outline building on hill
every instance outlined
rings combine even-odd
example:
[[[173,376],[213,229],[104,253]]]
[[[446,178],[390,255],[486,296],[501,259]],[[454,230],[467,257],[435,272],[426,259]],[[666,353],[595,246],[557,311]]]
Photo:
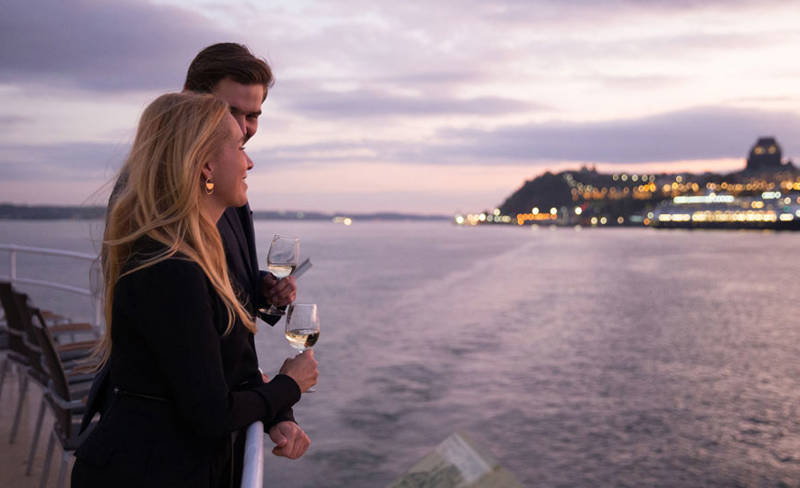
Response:
[[[780,147],[774,137],[760,137],[750,151],[747,160],[746,170],[751,172],[776,170],[781,169],[782,165],[781,160],[782,152]]]
[[[587,166],[554,174],[548,171],[526,182],[493,211],[455,216],[456,223],[470,225],[492,224],[585,225],[681,227],[800,229],[800,170],[790,161],[782,162],[782,151],[774,137],[760,137],[748,154],[745,169],[726,174],[706,172],[702,174],[682,173],[651,174],[635,172],[603,173]]]

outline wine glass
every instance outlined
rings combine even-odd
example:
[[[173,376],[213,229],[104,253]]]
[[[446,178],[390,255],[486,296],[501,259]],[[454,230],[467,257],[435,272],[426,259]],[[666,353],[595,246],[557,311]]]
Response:
[[[271,242],[267,257],[267,270],[278,279],[284,278],[290,275],[298,265],[299,255],[299,239],[294,237],[288,237],[275,234]],[[270,315],[284,315],[284,310],[272,304],[266,313]]]
[[[301,353],[307,349],[312,348],[318,340],[320,332],[320,325],[318,315],[318,309],[316,304],[292,304],[288,306],[285,328],[285,336],[292,347]],[[312,387],[307,392],[317,391]]]

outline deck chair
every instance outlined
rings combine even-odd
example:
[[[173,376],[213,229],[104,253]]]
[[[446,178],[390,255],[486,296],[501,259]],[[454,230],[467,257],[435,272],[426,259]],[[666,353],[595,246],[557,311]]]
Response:
[[[50,373],[43,360],[41,347],[39,341],[36,337],[35,326],[45,327],[46,319],[40,310],[30,306],[27,295],[15,292],[14,297],[17,301],[20,318],[26,331],[26,344],[29,356],[28,379],[39,385],[43,393],[38,413],[29,455],[26,461],[26,475],[30,475],[43,422],[46,402],[46,395],[50,379]],[[92,358],[92,351],[97,342],[93,341],[84,341],[75,343],[57,345],[58,353],[66,370],[67,378],[72,395],[80,397],[87,395],[94,375],[89,372],[96,362]]]
[[[10,283],[6,281],[0,281],[0,303],[2,303],[8,338],[8,351],[0,368],[0,397],[2,393],[6,377],[12,367],[17,367],[19,380],[18,387],[20,391],[20,401],[24,401],[26,389],[24,369],[29,366],[28,359],[28,353],[25,342],[25,330],[21,325],[13,295],[15,291]],[[51,332],[58,337],[72,337],[76,334],[86,334],[94,338],[98,337],[98,331],[88,323],[65,323],[61,319],[58,324],[48,325]],[[47,318],[47,324],[52,322],[51,318],[57,315],[41,313]],[[62,338],[61,342],[65,342]]]
[[[53,430],[49,439],[43,472],[40,486],[46,486],[55,442],[58,441],[62,449],[62,453],[58,479],[58,487],[64,487],[66,482],[66,468],[70,455],[78,446],[78,435],[82,413],[85,407],[84,399],[71,389],[64,364],[59,356],[56,343],[48,328],[43,326],[44,318],[40,316],[34,323],[33,331],[39,343],[44,364],[49,372],[49,380],[45,398],[54,416]]]
[[[39,373],[39,359],[38,343],[33,337],[30,329],[31,313],[28,309],[27,296],[17,293],[8,282],[0,282],[0,298],[5,312],[9,333],[9,351],[2,366],[0,389],[1,394],[6,374],[12,365],[17,367],[19,381],[18,383],[19,393],[16,409],[9,437],[9,444],[15,442],[29,386],[29,380],[32,376],[35,382],[48,379]],[[72,361],[82,357],[86,357],[89,351],[94,345],[96,341],[82,341],[77,343],[57,345],[62,360]],[[76,330],[83,331],[88,324],[63,324],[48,327],[48,330],[55,330],[59,333],[70,333]]]
[[[29,357],[25,340],[25,331],[22,325],[11,285],[7,282],[0,282],[0,298],[4,311],[8,330],[9,348],[0,370],[0,394],[1,396],[7,373],[12,367],[16,367],[18,375],[19,399],[10,438],[12,443],[18,427],[22,404],[27,390],[26,371],[29,365]]]

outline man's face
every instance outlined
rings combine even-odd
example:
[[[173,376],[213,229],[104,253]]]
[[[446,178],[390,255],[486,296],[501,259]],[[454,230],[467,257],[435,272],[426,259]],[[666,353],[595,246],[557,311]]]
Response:
[[[231,113],[245,135],[245,142],[251,138],[256,132],[258,128],[258,119],[261,114],[261,106],[264,99],[264,94],[265,86],[258,84],[249,84],[247,85],[236,82],[228,78],[224,78],[215,87],[212,92],[216,96],[226,102],[230,105]]]

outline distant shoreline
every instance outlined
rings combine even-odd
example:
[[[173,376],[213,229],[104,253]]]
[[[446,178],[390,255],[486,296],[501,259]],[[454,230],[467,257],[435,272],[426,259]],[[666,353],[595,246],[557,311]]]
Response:
[[[418,221],[452,221],[452,215],[425,215],[408,213],[390,212],[360,213],[332,213],[293,211],[268,211],[258,210],[253,212],[254,220],[330,221],[338,217],[347,217],[355,221],[401,221],[405,220]],[[104,218],[106,208],[99,206],[69,206],[0,204],[0,220],[94,220]]]

